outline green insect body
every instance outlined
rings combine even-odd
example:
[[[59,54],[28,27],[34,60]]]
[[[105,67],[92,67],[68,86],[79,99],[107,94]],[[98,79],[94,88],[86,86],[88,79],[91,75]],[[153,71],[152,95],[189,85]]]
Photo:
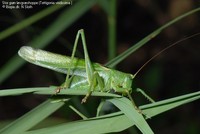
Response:
[[[78,33],[77,33],[71,57],[66,56],[38,49],[35,49],[29,46],[25,46],[21,47],[18,53],[21,57],[29,62],[49,69],[66,74],[67,74],[65,82],[57,89],[56,88],[56,93],[59,93],[61,89],[65,88],[76,89],[88,90],[88,92],[84,98],[82,99],[82,103],[86,102],[87,98],[90,96],[93,91],[106,92],[111,92],[109,91],[113,90],[116,92],[120,93],[123,95],[127,95],[134,105],[136,105],[135,104],[130,94],[132,91],[132,82],[135,76],[136,75],[129,74],[105,67],[97,63],[94,63],[90,61],[89,55],[87,49],[84,32],[82,28]],[[81,59],[74,57],[75,53],[78,43],[79,38],[81,38],[83,46],[84,54],[84,59]],[[152,102],[154,102],[150,97],[141,90],[137,89],[136,91],[141,93],[148,99]]]
[[[24,46],[22,47],[21,47],[18,53],[20,56],[29,62],[49,69],[66,74],[68,73],[68,69],[70,66],[70,75],[73,77],[71,82],[70,83],[69,88],[75,88],[80,89],[81,86],[88,85],[88,82],[85,65],[85,59],[73,58],[73,61],[71,61],[71,57],[65,56],[42,50],[38,49],[35,49],[29,46]],[[125,73],[120,71],[108,68],[105,67],[97,63],[92,63],[92,65],[95,71],[93,72],[97,72],[102,80],[101,86],[97,81],[96,83],[93,90],[98,91],[108,92],[112,90],[112,89],[116,92],[123,93],[121,94],[126,94],[127,91],[131,93],[132,87],[131,89],[132,83],[132,79],[135,77],[131,74]]]
[[[87,99],[92,93],[94,91],[105,92],[109,92],[113,90],[124,95],[127,95],[131,101],[134,107],[138,112],[138,116],[135,121],[140,125],[135,125],[142,131],[144,130],[140,126],[144,126],[148,130],[148,134],[150,133],[153,134],[153,132],[145,120],[143,116],[140,115],[142,112],[135,104],[130,94],[132,91],[132,87],[131,89],[133,79],[135,75],[130,74],[118,71],[113,69],[107,68],[97,63],[91,63],[87,50],[85,38],[83,30],[79,30],[76,36],[74,46],[71,57],[61,55],[53,53],[38,49],[35,49],[29,46],[25,46],[21,47],[18,53],[21,57],[31,63],[62,73],[67,74],[65,82],[60,87],[56,89],[56,93],[59,93],[61,89],[66,88],[79,90],[87,90],[87,94],[85,96],[82,100],[82,103],[85,103]],[[79,37],[81,37],[83,46],[84,54],[84,59],[81,59],[74,57]],[[150,100],[152,99],[143,92],[140,92]]]

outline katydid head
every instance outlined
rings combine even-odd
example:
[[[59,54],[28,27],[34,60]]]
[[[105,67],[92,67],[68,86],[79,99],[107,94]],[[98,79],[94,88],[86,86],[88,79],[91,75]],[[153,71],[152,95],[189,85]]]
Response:
[[[134,76],[131,74],[123,73],[116,70],[112,70],[111,76],[112,74],[112,80],[111,85],[113,89],[117,92],[119,92],[124,93],[128,91],[129,92],[133,91],[132,90],[132,80]]]
[[[133,78],[134,78],[132,74],[126,74],[126,78],[125,76],[122,87],[125,89],[129,92],[133,91],[132,90],[132,86]]]

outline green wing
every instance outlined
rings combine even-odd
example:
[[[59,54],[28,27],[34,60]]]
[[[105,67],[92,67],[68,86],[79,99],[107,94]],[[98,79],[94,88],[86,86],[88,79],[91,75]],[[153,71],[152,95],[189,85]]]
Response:
[[[74,57],[72,65],[70,62],[71,62],[71,57],[66,56],[46,51],[39,49],[35,49],[29,46],[22,46],[18,52],[19,56],[26,60],[27,61],[36,65],[53,70],[59,72],[67,74],[68,68],[70,67],[72,71],[70,73],[71,75],[73,70],[73,74],[76,75],[85,77],[86,76],[85,67],[85,60],[83,59],[75,58]],[[109,69],[105,67],[104,67],[97,63],[92,63],[96,71],[103,71]]]

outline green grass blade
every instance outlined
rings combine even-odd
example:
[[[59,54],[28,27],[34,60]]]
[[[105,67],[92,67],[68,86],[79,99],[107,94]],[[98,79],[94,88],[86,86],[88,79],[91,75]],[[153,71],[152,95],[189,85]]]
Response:
[[[45,88],[41,87],[42,88],[38,87],[36,88],[22,88],[8,89],[4,89],[0,90],[0,95],[1,97],[6,96],[13,96],[20,95],[28,93],[32,93],[43,90],[47,90],[50,88],[46,87],[48,88],[43,87]]]
[[[20,58],[16,53],[16,55],[12,57],[9,61],[0,68],[0,75],[1,73],[0,78],[0,84],[4,82],[10,75],[13,75],[11,74],[25,63],[25,61],[21,59]]]
[[[111,60],[106,64],[105,65],[109,67],[113,67],[119,63],[131,54],[141,47],[153,38],[155,37],[162,31],[166,28],[170,26],[180,20],[190,15],[199,11],[200,11],[200,8],[196,8],[196,9],[190,11],[178,17],[177,17],[166,24],[162,26],[150,34],[148,35],[140,41],[127,50],[125,51],[124,52],[113,59]]]
[[[51,100],[47,100],[35,108],[31,111],[26,114],[13,122],[7,126],[0,130],[0,133],[3,134],[19,134],[27,130],[28,130],[37,124],[50,115],[62,106],[64,105],[64,102],[55,103],[51,103]]]
[[[134,125],[133,121],[131,120],[125,115],[121,112],[118,112],[110,114],[85,120],[76,121],[68,123],[64,123],[53,127],[49,127],[31,131],[29,131],[22,134],[42,134],[46,133],[51,134],[64,134],[68,133],[73,134],[86,134],[90,133],[97,134],[102,133],[119,132],[124,130]],[[156,102],[152,104],[148,104],[140,107],[143,112],[149,116],[153,117],[159,114],[162,111],[158,111],[154,110],[155,114],[150,115],[151,111],[155,107],[159,108],[160,106],[169,108],[169,103],[174,105],[170,108],[174,108],[180,106],[180,104],[184,104],[190,102],[200,99],[200,93],[199,91],[197,92],[188,94],[177,97],[173,97],[175,98]],[[166,109],[166,111],[170,109],[164,108]]]
[[[109,60],[113,59],[116,55],[116,9],[117,1],[115,0],[110,0],[109,2],[108,19],[107,17],[108,21],[108,58]]]
[[[128,118],[132,121],[133,121],[133,125],[134,123],[140,131],[144,134],[153,134],[153,132],[148,124],[145,120],[142,114],[139,113],[134,107],[130,100],[124,97],[122,98],[118,98],[110,99],[109,101],[112,103],[122,111],[127,117]]]
[[[139,107],[144,110],[142,110],[144,114],[148,115],[148,117],[152,117],[161,113],[165,112],[174,108],[190,102],[194,101],[198,99],[200,99],[200,91],[197,92],[188,94],[177,97],[172,98],[161,101],[154,103],[153,103]]]
[[[43,48],[54,39],[64,30],[68,27],[74,22],[83,14],[93,6],[96,2],[96,0],[81,0],[83,1],[78,1],[72,6],[71,6],[69,10],[68,8],[62,12],[58,18],[50,25],[48,29],[46,29],[43,33],[28,44],[26,45],[32,46],[36,48]],[[0,67],[0,83],[1,83],[7,78],[15,71],[25,63],[25,61],[20,58],[17,54],[17,52],[16,51],[16,55],[7,62],[9,63],[5,64],[1,69]],[[18,63],[13,65],[13,63]]]
[[[50,87],[44,87],[30,88],[26,88],[10,89],[4,89],[0,90],[0,96],[11,96],[24,94],[29,93],[31,93],[43,95],[51,95],[55,94],[55,89],[58,87],[52,86]],[[61,95],[85,95],[89,92],[85,89],[85,90],[81,88],[82,89],[65,89],[61,90],[61,91],[58,95],[58,96]],[[95,96],[110,97],[121,97],[120,95],[109,93],[94,91],[91,95],[91,96]]]
[[[23,29],[26,27],[27,27],[41,19],[50,14],[58,10],[64,6],[64,4],[62,5],[53,5],[48,8],[45,9],[26,19],[25,19],[22,21],[16,24],[1,32],[0,33],[0,41]]]
[[[104,116],[99,118],[95,118],[88,120],[83,121],[83,120],[70,123],[63,123],[62,125],[58,125],[53,127],[45,128],[33,131],[31,131],[23,133],[21,134],[42,134],[46,133],[51,134],[88,134],[96,134],[113,132],[117,132],[126,127],[127,123],[124,122],[128,120],[129,119],[127,117],[122,115],[121,117],[119,116],[115,113],[116,114],[111,114],[108,116]],[[129,123],[130,124],[131,124],[130,120]]]

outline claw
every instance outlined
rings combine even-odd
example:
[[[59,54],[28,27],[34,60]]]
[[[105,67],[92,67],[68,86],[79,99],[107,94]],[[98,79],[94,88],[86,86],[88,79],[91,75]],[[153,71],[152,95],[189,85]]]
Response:
[[[144,115],[141,109],[140,109],[136,106],[133,107],[141,114]]]
[[[82,99],[81,104],[86,103],[87,100],[91,93],[87,93],[85,97]]]
[[[87,98],[85,97],[84,97],[81,102],[81,104],[86,103],[88,96]]]
[[[55,94],[61,93],[60,92],[62,88],[63,87],[59,87],[55,89]]]
[[[135,109],[147,119],[148,119],[152,118],[150,117],[146,114],[142,113],[144,112],[136,106],[134,106]]]
[[[55,91],[56,96],[59,92],[60,93],[61,90],[65,88],[66,87],[61,86],[59,88],[58,86],[55,90]]]

